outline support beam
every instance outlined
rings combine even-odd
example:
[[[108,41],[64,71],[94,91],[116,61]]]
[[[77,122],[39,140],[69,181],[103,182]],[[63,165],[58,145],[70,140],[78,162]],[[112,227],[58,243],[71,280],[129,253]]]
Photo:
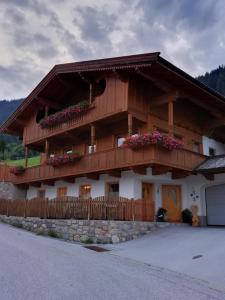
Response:
[[[99,174],[97,173],[89,173],[85,175],[87,176],[86,177],[89,179],[95,180],[99,180]]]
[[[110,170],[105,173],[108,174],[110,176],[120,178],[121,176],[121,171],[119,170]]]
[[[134,173],[142,175],[146,175],[147,173],[146,167],[144,166],[135,166],[137,167],[132,167],[131,170],[133,170]]]
[[[171,168],[166,166],[156,165],[157,166],[153,166],[152,169],[152,175],[155,175],[153,176],[158,175],[165,174],[171,171],[172,170]]]
[[[90,105],[93,101],[93,85],[91,82],[89,85],[89,103]]]
[[[62,178],[62,180],[68,183],[75,183],[75,179],[73,176],[72,178],[70,177],[66,178]]]
[[[132,135],[133,131],[133,115],[130,113],[128,113],[128,135]]]
[[[41,187],[41,182],[32,182],[34,183],[30,183],[30,187],[31,186],[39,188]]]
[[[50,186],[54,186],[54,183],[56,182],[49,180],[48,181],[44,181],[43,184],[46,185]]]
[[[173,137],[174,133],[174,103],[172,98],[170,98],[168,104],[168,123],[169,131],[169,135]]]
[[[49,154],[49,142],[46,138],[45,143],[45,150],[46,160],[48,158]]]
[[[172,173],[172,179],[174,180],[184,178],[188,176],[189,174],[190,176],[190,172],[183,170],[173,170]]]
[[[204,177],[208,180],[213,181],[214,179],[214,174],[210,173],[205,173],[201,174],[205,176]]]
[[[27,145],[25,148],[25,168],[29,167],[28,166],[28,157],[29,151]]]
[[[96,128],[94,124],[91,124],[91,146],[94,147],[96,140]]]

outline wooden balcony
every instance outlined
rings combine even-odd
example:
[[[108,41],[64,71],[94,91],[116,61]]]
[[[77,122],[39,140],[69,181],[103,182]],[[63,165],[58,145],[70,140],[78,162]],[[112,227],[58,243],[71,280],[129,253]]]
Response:
[[[90,176],[106,173],[115,170],[119,171],[124,170],[128,170],[136,166],[148,167],[153,166],[164,166],[168,167],[168,171],[173,169],[186,171],[187,173],[190,172],[206,158],[203,155],[183,149],[181,150],[177,150],[169,151],[160,147],[161,146],[152,145],[152,146],[135,151],[128,149],[116,148],[83,156],[81,160],[73,163],[64,165],[60,167],[54,167],[47,165],[42,165],[25,169],[25,173],[18,175],[10,174],[10,181],[16,184],[30,184],[40,182],[45,182],[63,179],[73,178],[83,176]]]

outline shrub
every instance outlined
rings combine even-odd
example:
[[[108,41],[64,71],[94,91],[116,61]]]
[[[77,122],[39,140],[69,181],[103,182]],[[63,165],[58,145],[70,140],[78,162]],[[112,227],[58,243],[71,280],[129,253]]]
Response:
[[[59,238],[59,235],[53,230],[49,230],[47,234],[49,237],[55,238]]]
[[[183,210],[182,213],[182,219],[183,223],[193,224],[192,223],[192,212],[188,209],[187,208]]]

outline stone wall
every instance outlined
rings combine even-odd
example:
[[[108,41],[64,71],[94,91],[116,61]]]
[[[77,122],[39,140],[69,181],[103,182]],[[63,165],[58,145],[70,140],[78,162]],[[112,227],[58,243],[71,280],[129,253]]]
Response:
[[[7,182],[0,182],[0,198],[9,199],[25,199],[26,197],[26,189],[23,189],[16,186],[11,183]]]
[[[116,221],[94,220],[65,220],[30,218],[15,217],[11,216],[9,217],[0,215],[0,221],[26,229],[36,233],[45,234],[55,233],[59,237],[69,241],[88,242],[92,241],[94,243],[116,243],[134,239],[141,235],[148,233],[156,228],[158,226],[156,224],[151,222],[125,221]],[[163,226],[166,226],[166,222],[164,225]]]

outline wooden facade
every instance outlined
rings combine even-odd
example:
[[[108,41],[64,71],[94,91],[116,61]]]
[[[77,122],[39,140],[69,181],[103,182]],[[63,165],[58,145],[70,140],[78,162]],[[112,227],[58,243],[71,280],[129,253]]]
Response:
[[[132,170],[137,173],[146,168],[151,167],[154,175],[171,172],[173,178],[182,178],[191,173],[204,159],[202,143],[202,135],[207,133],[209,127],[210,119],[220,121],[225,111],[225,106],[221,96],[210,90],[160,57],[158,53],[149,54],[55,66],[50,72],[2,127],[2,132],[19,135],[22,139],[28,156],[29,148],[42,152],[42,165],[34,167],[27,168],[23,174],[17,175],[9,174],[6,167],[0,165],[0,178],[18,185],[36,185],[62,179],[73,181],[80,176],[97,179],[100,174],[115,174],[119,175],[121,171]],[[137,133],[146,133],[157,130],[177,139],[183,142],[183,149],[177,149],[170,151],[154,145],[136,151],[118,147],[118,140]],[[89,100],[89,106],[86,112],[53,126],[44,129],[40,127],[38,116],[46,117],[52,110],[57,111],[76,104],[82,100]],[[82,157],[79,161],[58,167],[46,165],[46,159],[51,155],[65,154],[71,151],[79,151]]]

